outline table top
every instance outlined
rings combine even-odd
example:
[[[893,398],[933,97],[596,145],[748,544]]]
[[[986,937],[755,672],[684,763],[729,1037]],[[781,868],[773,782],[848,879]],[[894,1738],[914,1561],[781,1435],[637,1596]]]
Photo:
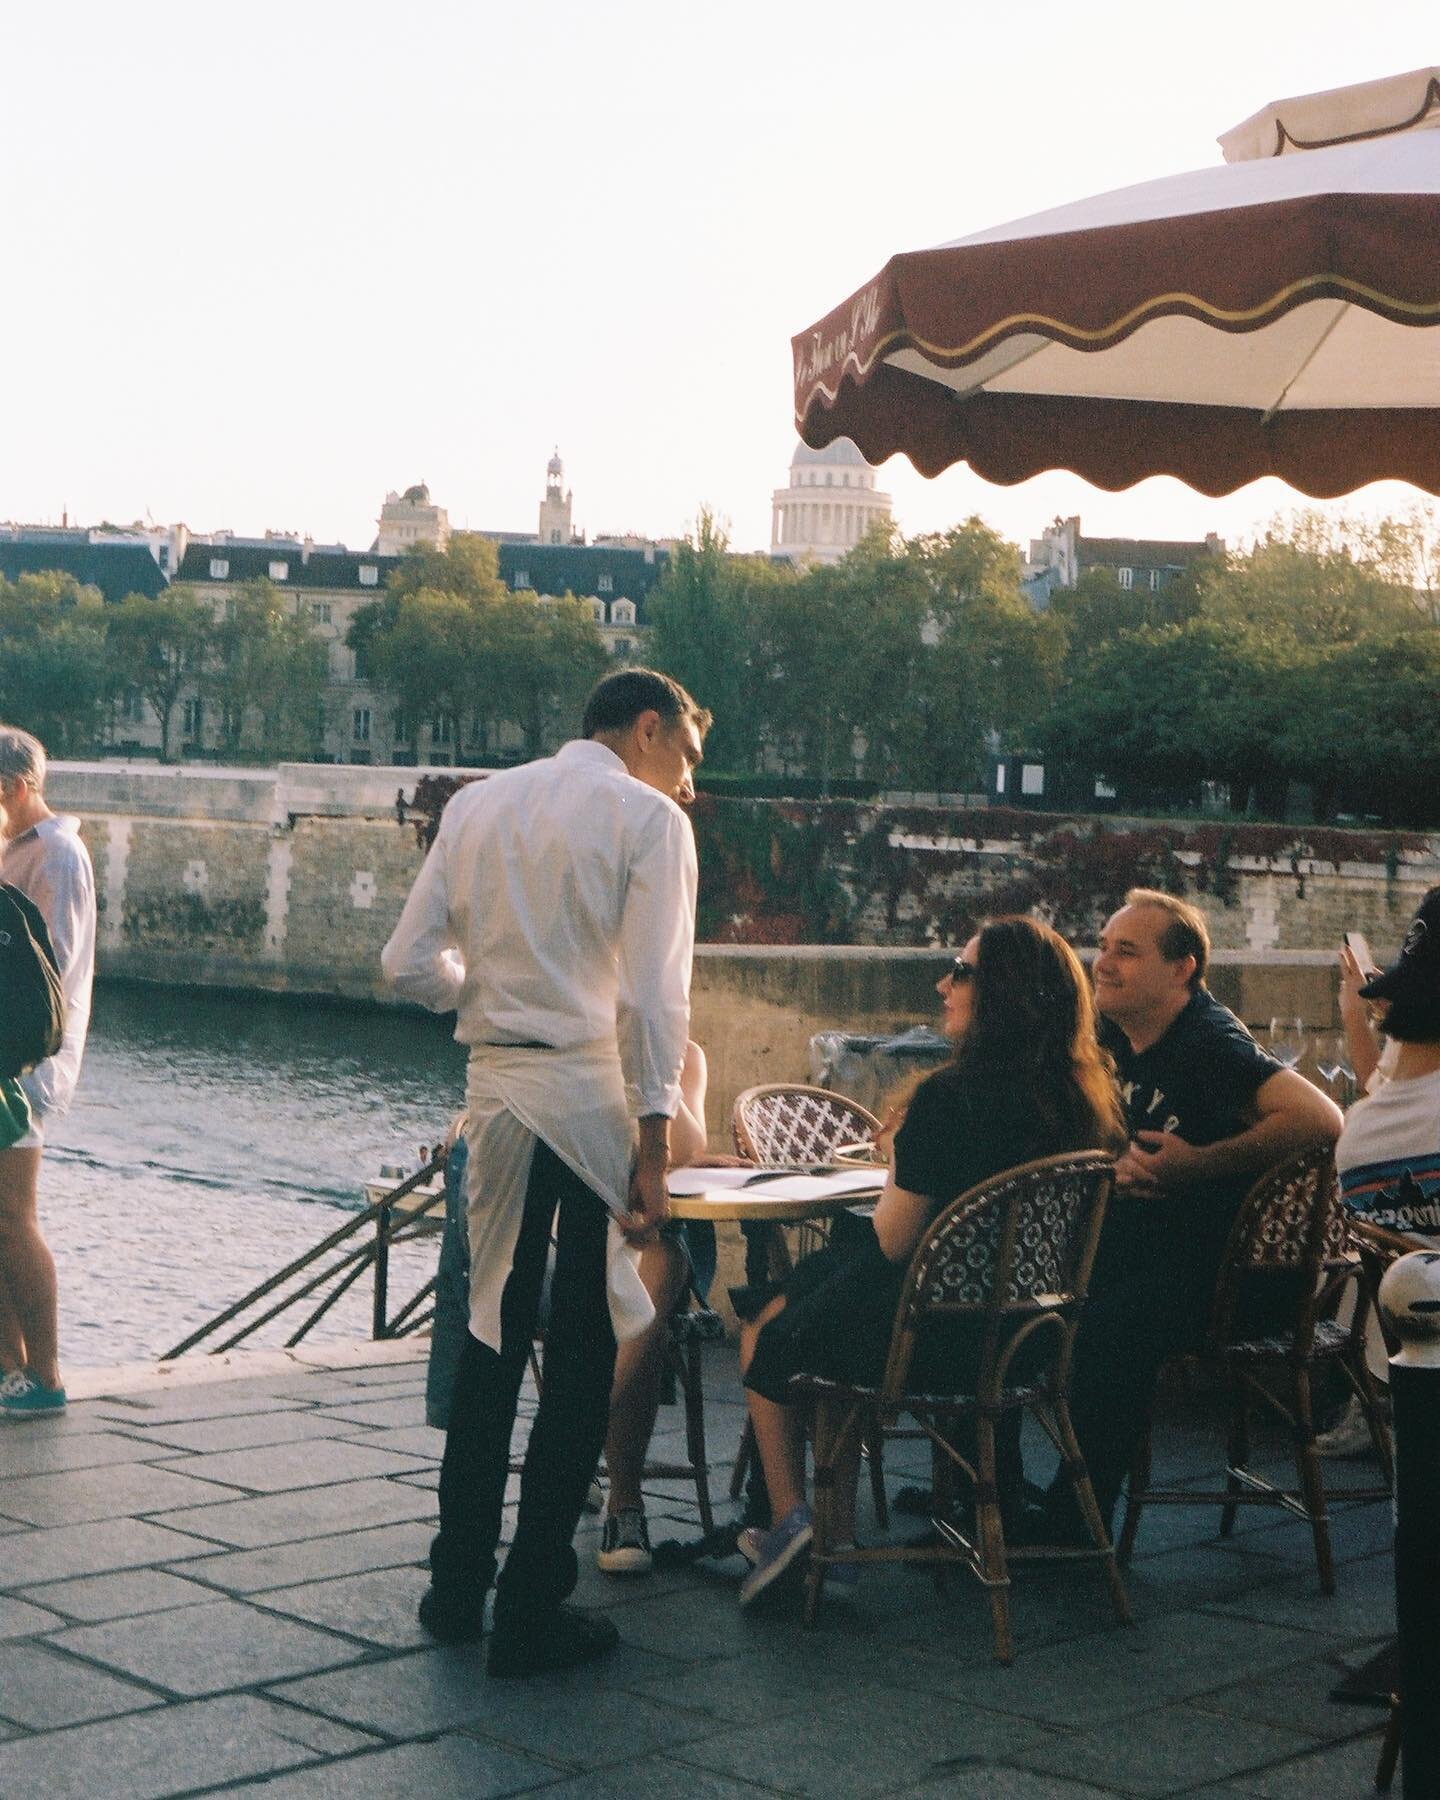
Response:
[[[807,1178],[816,1184],[816,1190],[803,1197],[769,1195],[760,1187],[721,1189],[701,1194],[672,1195],[670,1202],[671,1217],[684,1220],[796,1222],[824,1217],[875,1201],[883,1189],[889,1170],[876,1166],[873,1183],[859,1189],[852,1185],[826,1192],[819,1189],[826,1177]]]

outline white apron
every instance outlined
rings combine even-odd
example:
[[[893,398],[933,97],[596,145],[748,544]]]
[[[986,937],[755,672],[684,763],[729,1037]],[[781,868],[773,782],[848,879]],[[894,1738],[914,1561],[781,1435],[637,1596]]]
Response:
[[[541,1139],[617,1216],[626,1214],[636,1135],[626,1102],[623,1075],[616,1044],[600,1042],[563,1050],[480,1045],[471,1048],[467,1072],[468,1232],[471,1264],[470,1329],[475,1337],[498,1353],[501,1339],[501,1299],[514,1261],[536,1138]],[[607,1256],[607,1296],[617,1342],[636,1336],[654,1317],[654,1307],[637,1273],[638,1254],[611,1218]]]

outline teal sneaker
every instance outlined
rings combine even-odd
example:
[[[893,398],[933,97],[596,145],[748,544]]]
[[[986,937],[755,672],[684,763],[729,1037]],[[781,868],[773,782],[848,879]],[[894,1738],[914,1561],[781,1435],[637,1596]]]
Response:
[[[66,1394],[64,1388],[47,1388],[27,1370],[17,1370],[6,1376],[0,1383],[0,1420],[16,1420],[60,1414],[66,1409]]]

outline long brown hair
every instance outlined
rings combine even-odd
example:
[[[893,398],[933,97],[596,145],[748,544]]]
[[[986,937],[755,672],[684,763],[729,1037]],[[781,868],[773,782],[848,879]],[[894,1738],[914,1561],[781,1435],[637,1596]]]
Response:
[[[1111,1060],[1098,1044],[1090,985],[1080,962],[1066,941],[1048,925],[1027,916],[1006,916],[987,923],[979,932],[969,1027],[955,1049],[955,1065],[977,1083],[1003,1082],[1019,1089],[1039,1120],[1058,1138],[1075,1135],[1097,1147],[1119,1149],[1127,1139],[1126,1124]]]

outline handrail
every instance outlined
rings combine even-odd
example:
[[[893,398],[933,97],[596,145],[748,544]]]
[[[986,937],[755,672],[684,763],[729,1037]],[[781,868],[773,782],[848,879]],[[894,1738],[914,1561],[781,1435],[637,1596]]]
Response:
[[[373,1242],[348,1249],[335,1261],[208,1352],[217,1355],[234,1347],[277,1316],[335,1278],[338,1283],[287,1342],[287,1348],[297,1344],[369,1267],[375,1270],[376,1292],[371,1336],[381,1338],[396,1335],[435,1284],[431,1281],[389,1321],[385,1315],[389,1246],[420,1234],[416,1228],[444,1199],[443,1192],[422,1197],[409,1216],[397,1226],[392,1224],[396,1204],[445,1168],[443,1151],[298,1257],[181,1340],[160,1359],[171,1361],[195,1348],[368,1226],[376,1228]],[[422,1321],[411,1321],[412,1331]]]

